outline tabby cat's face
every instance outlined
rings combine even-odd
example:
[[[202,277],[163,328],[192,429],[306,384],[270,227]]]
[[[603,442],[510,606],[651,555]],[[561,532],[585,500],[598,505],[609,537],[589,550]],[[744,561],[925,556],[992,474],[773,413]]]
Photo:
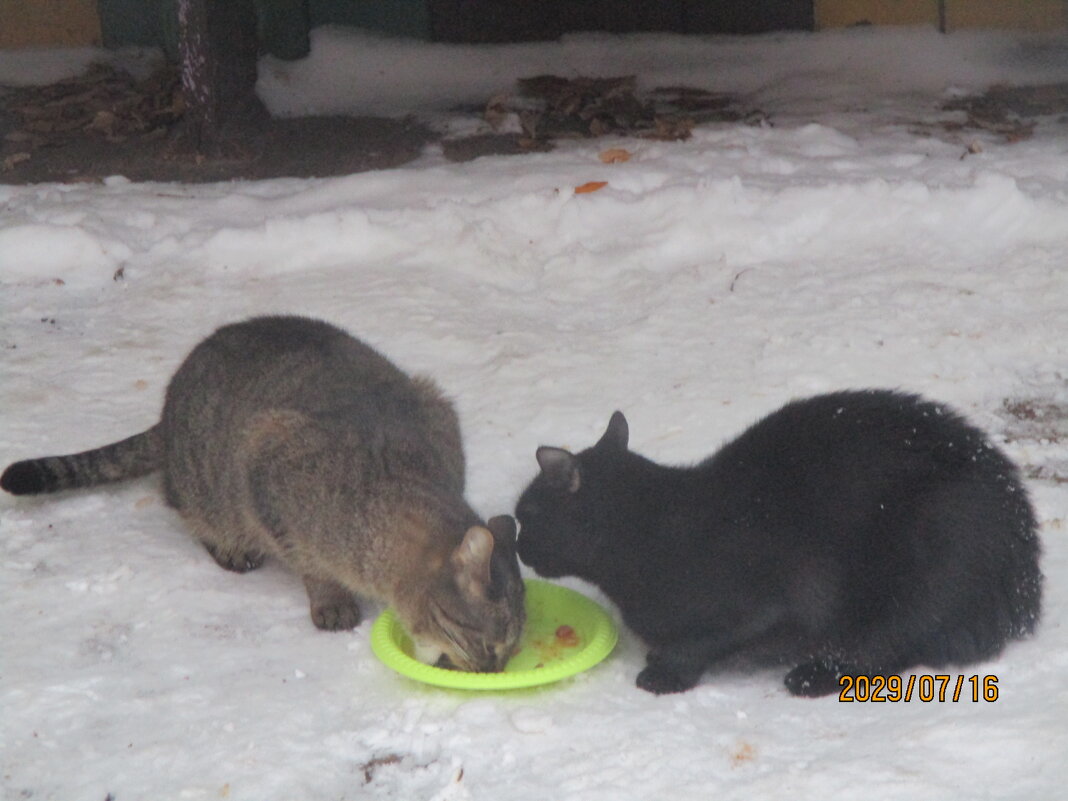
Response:
[[[496,672],[501,670],[518,649],[525,621],[525,595],[515,550],[515,523],[509,516],[491,519],[486,527],[477,526],[470,529],[463,542],[433,581],[423,600],[423,611],[411,622],[411,633],[420,659],[446,667],[475,672]]]

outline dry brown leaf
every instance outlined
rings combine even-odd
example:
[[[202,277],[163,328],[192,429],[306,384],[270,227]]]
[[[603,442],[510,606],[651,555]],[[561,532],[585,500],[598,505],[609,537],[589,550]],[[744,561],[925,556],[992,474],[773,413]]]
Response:
[[[483,114],[484,118],[491,128],[496,131],[501,129],[508,117],[510,113],[508,106],[509,96],[505,93],[501,93],[491,97],[487,104]]]
[[[98,110],[95,114],[92,120],[87,127],[89,130],[100,131],[108,134],[112,133],[118,120],[115,114],[107,110]]]
[[[574,191],[577,194],[585,194],[595,192],[600,190],[606,186],[608,182],[606,181],[591,181],[576,187]]]
[[[599,154],[600,161],[607,164],[623,163],[629,161],[633,155],[628,150],[621,148],[611,148],[603,151]]]
[[[693,119],[669,116],[657,116],[654,121],[655,125],[655,130],[645,135],[647,138],[665,141],[683,141],[690,137],[695,124]]]
[[[5,171],[13,169],[18,164],[31,158],[31,154],[26,152],[17,152],[6,157],[3,162],[3,168]]]
[[[1026,140],[1033,136],[1034,124],[1030,125],[1022,125],[1007,133],[1005,138],[1007,143],[1014,143]]]

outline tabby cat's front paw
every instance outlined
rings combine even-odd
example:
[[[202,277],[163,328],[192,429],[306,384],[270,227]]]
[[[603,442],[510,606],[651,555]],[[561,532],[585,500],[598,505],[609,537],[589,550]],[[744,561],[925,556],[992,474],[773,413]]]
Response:
[[[203,543],[206,549],[221,568],[232,572],[243,573],[258,569],[264,562],[267,555],[257,551],[245,551],[221,548],[213,544]]]
[[[361,620],[361,612],[359,607],[354,601],[338,602],[311,607],[311,615],[314,625],[319,629],[331,631],[349,630],[358,626]]]

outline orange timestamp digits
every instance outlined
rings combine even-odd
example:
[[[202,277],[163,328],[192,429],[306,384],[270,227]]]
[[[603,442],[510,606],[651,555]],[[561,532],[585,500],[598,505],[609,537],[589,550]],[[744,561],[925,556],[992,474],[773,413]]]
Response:
[[[912,675],[904,678],[898,674],[885,675],[844,675],[839,679],[840,689],[838,701],[843,702],[909,702],[914,698],[925,703],[936,701],[943,703],[949,701],[994,702],[998,700],[998,677],[994,675],[974,675],[926,674]]]

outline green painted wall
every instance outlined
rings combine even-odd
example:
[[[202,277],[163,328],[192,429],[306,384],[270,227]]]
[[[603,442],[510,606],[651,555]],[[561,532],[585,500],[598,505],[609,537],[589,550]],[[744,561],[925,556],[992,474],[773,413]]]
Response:
[[[308,54],[308,33],[312,27],[327,24],[337,24],[361,27],[396,35],[427,39],[430,35],[429,16],[426,0],[256,0],[259,17],[260,37],[264,51],[281,58],[294,59]],[[99,0],[99,11],[104,45],[109,48],[130,45],[163,47],[172,58],[177,53],[177,0]]]
[[[430,20],[427,0],[309,0],[312,25],[337,24],[366,28],[394,35],[425,39],[430,39]]]
[[[289,60],[307,55],[309,29],[320,25],[335,24],[365,28],[392,35],[428,40],[464,42],[514,41],[556,38],[569,31],[596,30],[623,32],[656,30],[690,33],[754,33],[776,30],[813,30],[813,0],[255,0],[259,14],[259,37],[264,51]],[[176,0],[98,0],[105,45],[162,45],[172,57],[177,49]]]
[[[103,43],[105,47],[117,47],[129,45],[146,46],[157,46],[162,43],[163,29],[161,21],[163,0],[98,0],[98,10],[102,32]]]

